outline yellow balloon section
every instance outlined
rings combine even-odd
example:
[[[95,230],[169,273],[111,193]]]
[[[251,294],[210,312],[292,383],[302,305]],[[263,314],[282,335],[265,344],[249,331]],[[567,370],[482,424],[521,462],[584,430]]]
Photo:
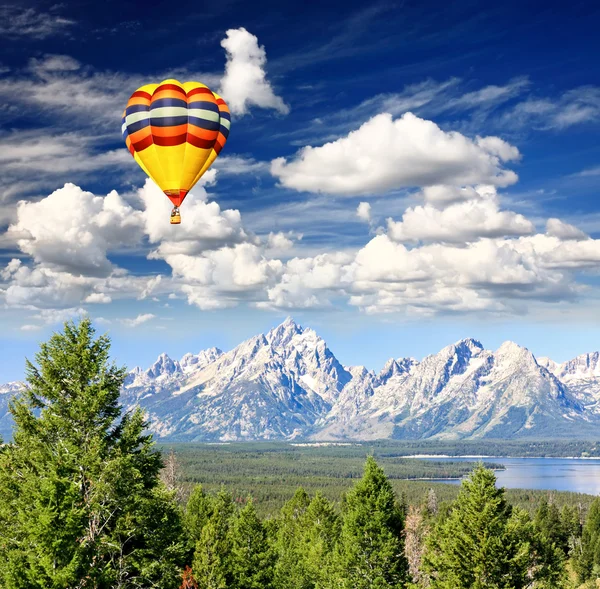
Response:
[[[122,132],[128,149],[142,169],[165,193],[176,207],[180,205],[189,191],[209,168],[215,160],[226,142],[230,127],[230,113],[225,101],[206,86],[198,82],[181,83],[172,78],[157,84],[149,84],[141,87],[132,94],[123,113]]]

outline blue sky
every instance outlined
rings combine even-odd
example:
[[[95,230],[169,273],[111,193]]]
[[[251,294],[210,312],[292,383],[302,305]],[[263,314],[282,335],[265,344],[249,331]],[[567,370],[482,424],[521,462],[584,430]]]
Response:
[[[387,2],[251,3],[228,1],[203,6],[190,2],[110,2],[6,3],[0,8],[0,341],[0,382],[22,378],[24,361],[67,318],[87,313],[113,337],[115,357],[123,364],[148,366],[161,351],[176,357],[214,345],[226,349],[290,316],[321,333],[342,362],[379,369],[390,356],[425,356],[462,337],[476,337],[491,350],[509,338],[559,362],[598,348],[600,229],[598,182],[600,178],[600,40],[600,7],[590,2]],[[220,158],[182,206],[183,224],[174,228],[165,223],[170,205],[132,160],[120,137],[120,116],[130,94],[141,85],[170,77],[201,81],[223,94],[232,111],[232,131]]]

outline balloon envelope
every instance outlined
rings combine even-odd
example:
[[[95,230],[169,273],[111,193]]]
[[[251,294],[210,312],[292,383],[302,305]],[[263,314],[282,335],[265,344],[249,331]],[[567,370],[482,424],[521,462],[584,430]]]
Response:
[[[162,189],[176,207],[180,205],[189,191],[209,168],[215,160],[226,142],[230,127],[230,113],[225,101],[203,84],[198,82],[181,83],[172,78],[157,84],[149,84],[141,87],[133,93],[128,102],[122,118],[122,133],[129,151],[148,176]]]

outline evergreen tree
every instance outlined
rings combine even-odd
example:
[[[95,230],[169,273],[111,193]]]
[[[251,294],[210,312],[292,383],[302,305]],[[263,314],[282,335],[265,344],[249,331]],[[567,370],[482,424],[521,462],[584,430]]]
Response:
[[[390,589],[403,587],[407,579],[407,562],[404,554],[402,506],[397,503],[392,486],[372,456],[368,456],[363,477],[347,494],[343,514],[343,521],[337,560],[337,585],[349,589]]]
[[[214,497],[206,494],[201,484],[197,484],[193,489],[189,497],[186,505],[184,521],[186,535],[189,541],[194,547],[200,538],[202,530],[209,520],[214,510],[215,505],[215,501]]]
[[[561,586],[563,574],[562,561],[557,550],[538,536],[529,517],[524,511],[512,508],[505,499],[504,489],[497,489],[495,474],[480,464],[463,484],[458,497],[447,518],[442,519],[427,539],[427,549],[424,557],[423,568],[429,574],[432,589],[522,589],[532,587],[556,588]]]
[[[564,505],[561,511],[561,522],[567,541],[568,548],[567,555],[569,556],[573,556],[577,554],[581,544],[582,527],[581,523],[580,506],[575,506]]]
[[[305,512],[304,519],[301,553],[307,586],[318,588],[326,587],[333,572],[333,560],[334,550],[339,540],[341,528],[339,518],[333,506],[321,493],[317,492]]]
[[[232,582],[230,586],[233,589],[273,589],[273,584],[275,553],[270,545],[265,528],[257,515],[253,502],[250,498],[244,508],[239,511],[233,523],[231,537],[231,564]]]
[[[201,530],[199,539],[196,545],[192,566],[193,576],[202,589],[226,589],[231,586],[232,581],[231,560],[231,522],[234,512],[233,500],[230,494],[222,489],[215,498],[212,512],[206,523]]]
[[[282,507],[277,526],[275,545],[277,560],[275,567],[275,584],[278,589],[311,589],[313,585],[304,565],[303,550],[301,539],[304,535],[305,515],[310,503],[309,497],[304,489],[299,488],[291,499]]]
[[[600,578],[600,499],[596,499],[592,502],[582,533],[580,553],[575,557],[575,569],[579,577],[582,582],[592,579]]]
[[[567,555],[569,550],[569,535],[561,518],[561,514],[555,504],[550,502],[544,497],[541,501],[534,518],[534,524],[544,540],[549,543],[553,544]]]
[[[77,324],[66,322],[63,333],[54,334],[36,355],[37,367],[27,360],[26,369],[28,387],[9,404],[14,426],[13,441],[0,449],[0,538],[0,586],[6,589],[91,588],[175,587],[179,585],[183,554],[180,514],[172,495],[159,482],[161,455],[153,450],[151,437],[143,433],[146,425],[139,410],[122,416],[118,401],[126,370],[109,363],[110,340],[105,335],[95,339],[90,319],[85,318]]]

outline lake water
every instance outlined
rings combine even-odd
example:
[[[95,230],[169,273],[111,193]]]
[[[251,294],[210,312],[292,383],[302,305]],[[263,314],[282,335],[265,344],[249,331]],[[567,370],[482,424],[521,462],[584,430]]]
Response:
[[[570,491],[595,495],[600,495],[600,460],[590,459],[552,458],[453,458],[428,458],[428,460],[443,461],[482,461],[505,465],[506,470],[496,472],[498,486],[509,488],[538,489],[545,490]],[[460,481],[444,481],[460,485]]]

